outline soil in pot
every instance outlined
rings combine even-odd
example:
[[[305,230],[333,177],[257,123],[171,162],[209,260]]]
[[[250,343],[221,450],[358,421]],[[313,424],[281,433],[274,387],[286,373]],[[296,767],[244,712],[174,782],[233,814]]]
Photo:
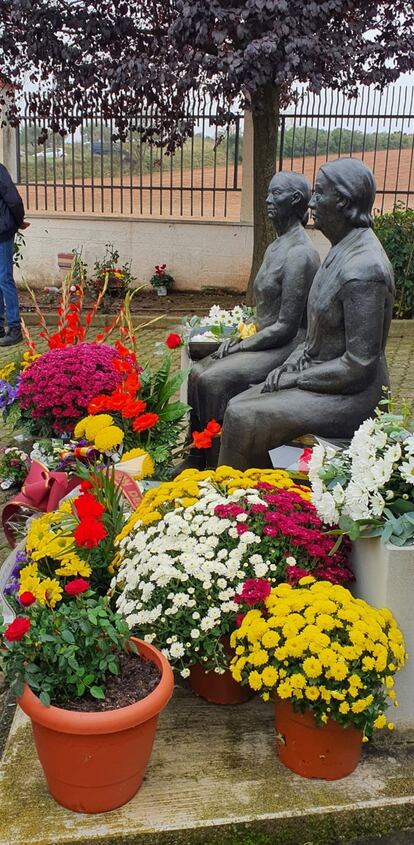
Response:
[[[105,700],[99,700],[90,696],[75,699],[60,705],[66,709],[78,712],[99,712],[112,710],[130,705],[147,697],[159,683],[161,675],[159,668],[153,663],[137,655],[129,654],[122,654],[119,659],[120,669],[118,676],[108,673],[105,683]]]

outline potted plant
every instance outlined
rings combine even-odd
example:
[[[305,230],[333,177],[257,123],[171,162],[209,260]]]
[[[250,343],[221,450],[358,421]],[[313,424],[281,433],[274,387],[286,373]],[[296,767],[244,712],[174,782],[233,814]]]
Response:
[[[149,281],[152,286],[156,291],[159,296],[165,296],[174,283],[174,279],[172,275],[166,272],[166,264],[155,265],[155,273],[151,277]]]
[[[31,718],[36,747],[50,792],[57,802],[76,812],[91,813],[105,812],[120,806],[130,800],[140,787],[151,752],[159,713],[166,706],[173,692],[173,674],[165,657],[151,645],[130,638],[128,628],[120,616],[111,609],[108,597],[95,597],[87,581],[78,578],[66,583],[64,599],[54,609],[48,597],[43,605],[29,591],[20,596],[22,611],[7,627],[0,625],[3,672],[23,711]]]
[[[16,447],[9,447],[4,449],[0,449],[0,489],[5,490],[19,490],[21,487],[28,473],[30,462],[28,455],[24,452]]]
[[[131,262],[127,262],[118,267],[119,253],[112,244],[108,243],[105,246],[105,253],[104,258],[100,261],[96,261],[94,265],[94,273],[90,282],[90,286],[95,293],[107,295],[111,297],[121,297],[123,298],[135,280],[131,273]]]
[[[273,588],[269,582],[256,590],[257,601],[250,603],[238,629],[231,635],[231,645],[236,651],[231,664],[232,678],[261,693],[264,700],[274,699],[277,751],[280,761],[294,772],[303,776],[335,780],[349,775],[358,764],[362,741],[369,739],[375,728],[395,726],[386,717],[387,698],[395,703],[393,674],[404,665],[406,657],[403,637],[390,611],[386,609],[377,610],[360,599],[355,599],[346,588],[306,576],[295,585],[283,584]]]
[[[414,560],[414,425],[407,408],[400,413],[377,411],[374,417],[365,421],[356,432],[348,449],[341,451],[324,444],[314,449],[310,467],[313,501],[322,519],[331,524],[339,522],[339,542],[343,533],[347,532],[353,541],[352,562],[356,577],[355,593],[377,607],[388,606],[398,620],[406,642],[408,654],[414,651],[414,626],[411,603],[412,575]],[[397,690],[400,706],[395,721],[414,726],[414,706],[412,692],[414,681],[414,666],[410,663],[397,678]]]
[[[345,582],[352,578],[345,549],[330,557],[334,539],[323,535],[323,527],[308,499],[309,491],[296,487],[286,472],[257,470],[242,473],[222,466],[216,471],[187,470],[174,480],[146,493],[140,506],[120,535],[120,569],[111,587],[120,590],[116,605],[133,632],[162,649],[181,676],[188,679],[193,691],[216,703],[235,703],[246,699],[246,691],[232,682],[229,670],[230,652],[228,639],[240,610],[235,594],[246,578],[267,577],[275,584],[287,580],[296,580],[305,572],[313,571],[319,576]]]

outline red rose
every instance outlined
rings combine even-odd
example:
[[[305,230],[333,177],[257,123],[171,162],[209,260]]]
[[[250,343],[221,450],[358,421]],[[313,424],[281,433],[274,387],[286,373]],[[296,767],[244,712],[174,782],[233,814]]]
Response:
[[[90,586],[89,582],[81,578],[77,578],[67,583],[64,587],[64,591],[69,595],[77,595],[82,593],[88,590]]]
[[[157,424],[159,420],[159,416],[157,414],[148,412],[143,414],[135,419],[132,425],[133,430],[141,432],[148,429],[153,427]]]
[[[99,502],[97,500],[93,494],[86,492],[74,500],[74,507],[79,518],[82,520],[86,518],[93,518],[97,519],[102,516],[106,508]]]
[[[177,348],[182,345],[182,341],[180,335],[179,335],[175,333],[170,333],[167,337],[165,343],[169,349],[173,349]]]
[[[216,436],[220,434],[222,430],[220,424],[214,419],[209,422],[205,428],[205,432],[206,430],[212,437]]]
[[[91,548],[98,545],[100,541],[107,536],[107,532],[102,522],[92,518],[86,518],[81,521],[73,533],[77,545]]]
[[[36,598],[32,592],[27,591],[23,593],[19,596],[19,600],[22,606],[27,607],[33,604],[36,600]]]
[[[192,434],[193,439],[192,446],[199,449],[208,448],[212,447],[212,437],[208,432],[204,431],[200,432],[194,431]]]
[[[4,633],[4,638],[10,642],[19,641],[29,630],[31,626],[31,621],[26,618],[18,617],[8,626]]]

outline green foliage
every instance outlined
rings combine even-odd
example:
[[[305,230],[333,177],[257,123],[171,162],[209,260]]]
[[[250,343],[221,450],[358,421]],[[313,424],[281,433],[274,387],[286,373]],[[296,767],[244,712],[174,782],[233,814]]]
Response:
[[[185,418],[190,406],[178,400],[171,401],[178,392],[188,374],[189,370],[183,370],[171,375],[171,368],[173,353],[169,352],[164,358],[159,368],[154,372],[146,366],[140,376],[142,385],[141,398],[147,402],[147,411],[159,415],[159,421],[155,428],[142,433],[141,437],[144,448],[148,450],[157,467],[157,477],[163,479],[171,462],[171,455],[174,448],[178,445],[186,424]]]
[[[26,682],[45,705],[55,704],[60,706],[73,699],[89,694],[98,699],[105,699],[105,678],[108,672],[116,675],[119,671],[118,653],[129,648],[135,649],[129,641],[129,629],[125,622],[110,607],[108,598],[97,598],[90,590],[62,603],[54,610],[37,603],[26,609],[26,617],[30,622],[30,628],[21,639],[11,642],[4,638],[3,667],[7,682],[17,696],[21,695]],[[0,617],[0,634],[5,630]]]
[[[131,275],[131,262],[127,262],[119,267],[119,253],[110,242],[105,245],[105,254],[103,259],[94,263],[94,273],[88,285],[96,292],[101,293],[105,288],[105,294],[109,296],[125,295],[132,283],[137,280]]]
[[[397,204],[394,208],[393,212],[378,216],[374,218],[373,229],[385,250],[392,264],[394,270],[396,287],[396,295],[393,316],[398,319],[414,319],[414,209],[408,208],[406,209]]]

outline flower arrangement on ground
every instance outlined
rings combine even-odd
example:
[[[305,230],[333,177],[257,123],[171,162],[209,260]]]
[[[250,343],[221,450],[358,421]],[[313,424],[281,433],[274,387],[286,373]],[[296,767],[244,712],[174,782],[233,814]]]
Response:
[[[309,472],[312,488],[312,499],[322,519],[329,524],[339,523],[339,529],[356,539],[362,530],[365,536],[380,536],[384,542],[389,540],[399,546],[414,543],[414,427],[405,414],[386,413],[378,410],[376,416],[365,421],[356,432],[348,449],[340,451],[328,446],[316,446],[313,451]]]
[[[373,608],[361,599],[355,599],[344,586],[316,580],[311,576],[306,576],[295,585],[284,584],[274,587],[269,582],[258,591],[257,600],[247,611],[239,628],[231,634],[231,645],[236,651],[231,663],[232,678],[260,692],[265,701],[276,696],[279,700],[289,700],[298,712],[311,711],[318,725],[326,724],[330,718],[343,726],[353,725],[361,730],[366,739],[371,738],[374,728],[393,727],[385,713],[389,701],[396,704],[393,677],[396,671],[403,667],[406,659],[403,637],[390,611]]]
[[[86,478],[81,483],[81,494],[71,499],[64,499],[56,511],[46,513],[31,521],[26,539],[24,552],[19,553],[7,590],[8,594],[14,598],[14,606],[17,610],[24,601],[25,593],[33,594],[40,604],[54,607],[64,598],[67,585],[72,578],[88,578],[93,588],[103,595],[108,589],[113,571],[113,561],[117,552],[115,542],[128,516],[122,494],[116,484],[111,469],[88,472],[78,467],[78,472],[82,472]]]
[[[20,489],[27,475],[30,463],[27,454],[21,450],[15,447],[11,447],[0,450],[0,489],[7,490],[14,487]]]
[[[136,279],[131,275],[131,262],[126,262],[120,267],[118,266],[119,256],[119,251],[114,248],[113,244],[107,243],[105,246],[105,254],[103,259],[94,263],[94,272],[89,286],[96,292],[101,293],[105,288],[105,294],[109,296],[124,296]]]
[[[160,288],[166,288],[167,292],[171,288],[175,281],[174,277],[166,271],[166,263],[160,264],[154,266],[155,272],[151,277],[149,281],[152,287],[156,290]]]
[[[250,336],[256,332],[256,328],[254,320],[255,316],[255,309],[246,305],[236,306],[230,311],[222,308],[217,305],[213,305],[210,309],[208,316],[201,318],[195,315],[189,320],[187,320],[182,329],[182,333],[186,340],[211,342],[212,341],[220,341],[232,337],[240,339],[244,339]],[[197,335],[197,328],[204,329]]]
[[[247,578],[267,577],[273,585],[286,580],[296,580],[305,572],[314,572],[317,576],[339,582],[349,581],[352,577],[344,547],[330,558],[334,540],[323,535],[323,527],[308,499],[308,491],[294,485],[286,472],[269,471],[267,478],[273,476],[273,484],[259,479],[266,475],[258,469],[244,474],[222,466],[218,471],[201,473],[191,470],[186,471],[174,481],[146,494],[137,512],[122,533],[120,543],[120,568],[112,586],[120,591],[116,605],[132,630],[159,647],[185,678],[191,666],[202,661],[206,669],[223,672],[228,664],[228,656],[224,653],[221,638],[233,630],[239,607],[235,594]]]

